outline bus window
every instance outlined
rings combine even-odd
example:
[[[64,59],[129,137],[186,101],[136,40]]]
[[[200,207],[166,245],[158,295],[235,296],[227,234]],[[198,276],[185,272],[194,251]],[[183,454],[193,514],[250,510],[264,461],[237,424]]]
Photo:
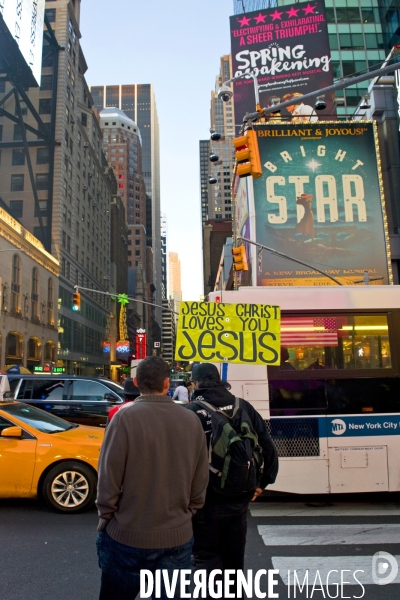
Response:
[[[386,369],[392,367],[389,341],[387,315],[341,315],[343,316],[293,317],[282,317],[281,334],[282,354],[280,370],[287,370],[344,369],[348,370],[369,369]]]
[[[325,388],[325,381],[313,380],[273,380],[269,382],[270,408],[270,416],[318,415],[326,413],[327,406]]]
[[[400,378],[356,378],[354,379],[343,379],[327,380],[328,414],[363,414],[368,415],[368,413],[400,413]]]

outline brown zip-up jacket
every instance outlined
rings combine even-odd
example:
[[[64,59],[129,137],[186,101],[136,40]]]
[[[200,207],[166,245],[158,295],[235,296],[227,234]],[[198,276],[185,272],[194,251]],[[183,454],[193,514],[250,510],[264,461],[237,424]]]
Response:
[[[174,403],[169,397],[161,395],[145,395],[116,413],[107,429],[100,455],[97,506],[100,518],[99,531],[106,529],[108,534],[116,541],[129,546],[148,549],[172,548],[187,543],[192,537],[191,516],[204,504],[209,475],[206,442],[202,426],[196,415],[182,406]]]

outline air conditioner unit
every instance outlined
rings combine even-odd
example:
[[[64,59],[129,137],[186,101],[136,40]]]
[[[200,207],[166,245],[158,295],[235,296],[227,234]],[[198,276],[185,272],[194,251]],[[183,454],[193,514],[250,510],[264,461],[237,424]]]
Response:
[[[84,148],[88,148],[89,147],[89,143],[88,142],[84,142],[83,145]]]
[[[88,186],[87,185],[83,185],[83,190],[87,190],[88,188]]]

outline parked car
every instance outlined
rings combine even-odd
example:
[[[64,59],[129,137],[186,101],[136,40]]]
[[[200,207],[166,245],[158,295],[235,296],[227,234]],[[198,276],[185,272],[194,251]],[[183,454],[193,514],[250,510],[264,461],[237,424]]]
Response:
[[[67,513],[72,513],[88,509],[95,502],[97,483],[97,470],[100,447],[104,436],[104,431],[98,428],[84,426],[70,423],[46,412],[23,403],[7,400],[0,400],[0,498],[29,498],[42,497],[51,508]]]
[[[85,425],[105,427],[108,413],[111,407],[124,402],[123,387],[109,380],[93,377],[65,375],[37,375],[9,375],[9,382],[13,398],[49,412],[68,421]]]

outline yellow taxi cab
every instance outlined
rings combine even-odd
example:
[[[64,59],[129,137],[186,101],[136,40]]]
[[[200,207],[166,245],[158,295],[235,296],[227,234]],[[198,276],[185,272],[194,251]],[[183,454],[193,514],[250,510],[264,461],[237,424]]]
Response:
[[[51,508],[68,513],[72,513],[87,510],[95,502],[97,483],[97,470],[100,448],[105,432],[97,427],[84,426],[68,422],[47,412],[20,402],[3,399],[3,395],[0,391],[0,498],[43,498]]]

